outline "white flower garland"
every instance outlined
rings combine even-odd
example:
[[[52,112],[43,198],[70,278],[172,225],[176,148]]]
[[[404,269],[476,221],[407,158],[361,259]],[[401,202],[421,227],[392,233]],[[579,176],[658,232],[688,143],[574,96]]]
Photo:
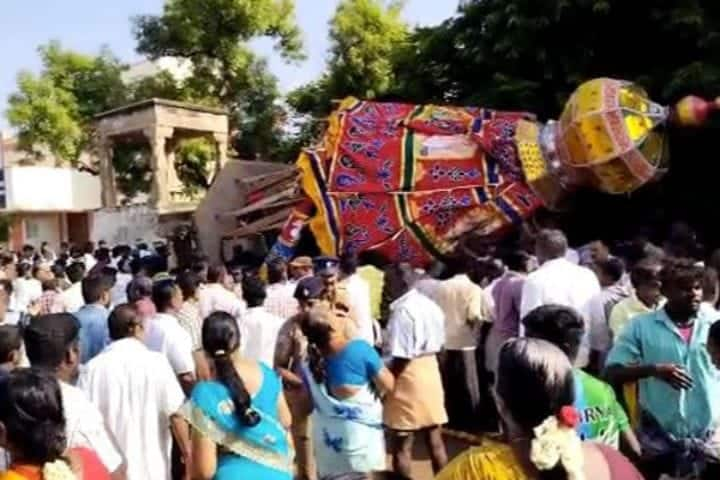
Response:
[[[77,480],[77,477],[70,467],[67,462],[61,459],[55,460],[57,461],[45,463],[42,470],[43,478],[45,480]]]
[[[584,480],[582,443],[574,429],[561,424],[556,416],[551,416],[540,425],[534,429],[535,438],[531,442],[530,460],[541,471],[551,470],[561,463],[568,475],[569,480]]]

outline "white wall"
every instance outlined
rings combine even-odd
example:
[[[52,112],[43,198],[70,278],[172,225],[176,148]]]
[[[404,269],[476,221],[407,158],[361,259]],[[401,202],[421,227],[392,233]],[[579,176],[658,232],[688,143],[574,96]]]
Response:
[[[158,216],[156,211],[145,206],[131,206],[122,208],[97,210],[93,214],[92,224],[90,236],[92,241],[106,240],[110,245],[125,244],[134,244],[137,238],[149,242],[158,239]]]
[[[5,169],[5,178],[7,193],[7,210],[14,211],[51,211],[81,211],[94,210],[101,207],[101,183],[99,177],[69,168],[59,168],[39,166],[27,167],[10,167]]]
[[[35,214],[23,215],[23,225],[25,236],[25,242],[33,245],[38,249],[43,241],[49,242],[51,248],[57,249],[61,241],[61,230],[62,226],[60,214],[54,213],[48,214]]]

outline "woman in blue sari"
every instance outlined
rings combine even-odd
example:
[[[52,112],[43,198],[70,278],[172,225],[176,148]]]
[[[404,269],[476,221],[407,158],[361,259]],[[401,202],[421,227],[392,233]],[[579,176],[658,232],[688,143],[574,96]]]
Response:
[[[201,382],[195,386],[188,402],[183,406],[182,413],[191,426],[192,438],[193,478],[220,480],[240,479],[287,480],[292,479],[292,449],[288,434],[290,422],[290,413],[282,392],[281,380],[272,369],[263,364],[241,358],[238,353],[240,338],[237,322],[231,315],[223,312],[215,312],[204,321],[202,332],[203,348],[212,361],[217,380]]]
[[[386,470],[386,453],[382,420],[382,406],[379,394],[393,389],[394,378],[371,345],[363,340],[353,339],[348,327],[350,320],[340,312],[323,303],[315,307],[303,320],[301,327],[308,340],[309,362],[303,366],[303,376],[312,401],[312,438],[319,480],[340,478],[349,473],[368,473]]]

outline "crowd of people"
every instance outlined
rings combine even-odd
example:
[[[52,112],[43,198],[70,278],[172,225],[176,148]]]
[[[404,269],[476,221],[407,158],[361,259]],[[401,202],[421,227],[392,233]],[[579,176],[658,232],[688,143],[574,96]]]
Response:
[[[720,478],[720,283],[720,254],[705,256],[689,227],[676,226],[661,248],[642,238],[612,246],[599,240],[573,250],[561,230],[541,230],[528,242],[504,241],[475,257],[447,259],[424,270],[367,252],[343,254],[340,258],[298,256],[287,263],[277,260],[261,265],[213,265],[199,254],[188,268],[170,268],[170,254],[165,246],[62,245],[57,253],[45,245],[0,254],[0,480],[204,479],[331,480],[378,478],[412,479],[416,439],[425,445],[437,480],[544,479],[597,480]],[[450,458],[446,446],[447,434],[480,443]]]

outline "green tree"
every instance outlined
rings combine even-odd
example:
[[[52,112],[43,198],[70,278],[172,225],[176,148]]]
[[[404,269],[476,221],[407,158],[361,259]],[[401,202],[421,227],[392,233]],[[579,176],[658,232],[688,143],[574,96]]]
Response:
[[[522,0],[475,0],[466,3],[458,15],[437,27],[416,30],[408,48],[397,64],[398,82],[397,94],[414,101],[440,101],[471,104],[506,109],[526,109],[546,117],[556,117],[568,96],[582,81],[599,76],[607,76],[635,81],[647,88],[656,100],[669,102],[688,92],[717,95],[720,79],[720,4],[708,1],[670,0],[666,2],[629,2],[621,0],[544,0],[529,2]]]
[[[333,17],[330,22],[330,54],[326,70],[321,78],[290,93],[287,99],[296,111],[303,114],[310,113],[317,115],[323,115],[329,112],[332,106],[332,101],[351,95],[363,98],[376,98],[389,92],[395,82],[395,63],[398,52],[403,51],[409,34],[408,28],[401,18],[404,2],[394,0],[388,4],[382,0],[341,0]]]
[[[149,15],[136,17],[133,21],[135,34],[138,41],[138,51],[151,57],[172,56],[189,59],[193,65],[193,73],[186,83],[190,98],[208,98],[230,110],[232,127],[239,132],[235,147],[242,156],[247,158],[266,157],[274,150],[278,135],[277,113],[279,93],[276,79],[269,73],[266,62],[252,52],[248,42],[258,37],[270,37],[276,40],[276,49],[288,62],[303,59],[301,36],[294,17],[294,1],[288,0],[168,0],[161,16]]]
[[[326,70],[320,78],[291,92],[286,100],[292,108],[292,114],[295,124],[295,133],[285,140],[283,156],[287,158],[296,157],[301,147],[314,142],[322,134],[324,117],[333,109],[333,101],[349,96],[371,99],[381,97],[391,92],[396,81],[395,71],[399,53],[406,53],[409,29],[401,17],[404,1],[366,0],[341,0],[329,25],[330,48]]]
[[[43,147],[47,148],[58,157],[72,161],[78,158],[82,146],[87,138],[79,121],[78,108],[77,103],[71,93],[58,87],[47,77],[34,75],[28,72],[21,72],[18,76],[18,91],[10,96],[7,117],[10,124],[18,129],[19,148],[33,155],[40,155]]]
[[[57,41],[38,48],[43,67],[39,76],[23,71],[18,76],[18,91],[10,96],[7,114],[10,124],[17,129],[21,148],[31,153],[37,154],[46,148],[63,162],[75,163],[81,153],[88,145],[92,137],[91,123],[94,115],[123,103],[126,97],[126,90],[121,80],[121,73],[124,67],[108,50],[104,49],[96,56],[90,56],[63,49]]]

